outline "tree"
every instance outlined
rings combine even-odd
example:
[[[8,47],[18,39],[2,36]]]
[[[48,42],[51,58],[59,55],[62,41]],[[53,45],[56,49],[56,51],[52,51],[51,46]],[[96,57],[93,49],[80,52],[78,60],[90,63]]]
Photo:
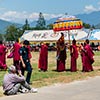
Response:
[[[91,28],[95,29],[95,26],[93,25],[92,24]]]
[[[15,25],[11,25],[7,28],[5,37],[7,41],[13,41],[17,39],[18,38],[18,34],[17,27]]]
[[[88,29],[92,27],[91,26],[90,24],[83,23],[84,28]]]
[[[39,16],[37,23],[36,28],[41,30],[42,29],[46,29],[46,22],[42,13],[40,11]]]
[[[0,41],[3,41],[3,36],[4,35],[0,34]]]
[[[24,33],[25,30],[30,30],[30,25],[28,24],[28,20],[26,18],[25,23],[22,28]]]
[[[48,24],[47,27],[47,29],[53,29],[53,24]]]

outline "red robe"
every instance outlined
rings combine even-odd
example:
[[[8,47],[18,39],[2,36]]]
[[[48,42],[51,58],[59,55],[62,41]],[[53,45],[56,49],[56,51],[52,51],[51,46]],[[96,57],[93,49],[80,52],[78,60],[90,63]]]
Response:
[[[7,54],[6,49],[7,49],[6,46],[2,45],[4,46],[4,51],[2,56],[3,64],[6,64],[6,52]]]
[[[61,44],[57,44],[57,70],[58,72],[65,71],[66,70],[65,66],[66,54],[66,48],[64,44],[59,45]]]
[[[32,57],[31,52],[31,48],[29,44],[28,47],[28,55],[30,60]]]
[[[77,63],[78,53],[77,46],[76,45],[72,45],[70,51],[71,49],[71,71],[73,72],[77,71]]]
[[[65,48],[62,52],[61,50],[57,61],[57,70],[58,72],[65,71],[66,70],[65,66],[66,54],[66,50]]]
[[[40,53],[39,57],[38,68],[43,71],[47,71],[48,65],[48,49],[47,45],[43,44],[45,45],[41,45]]]
[[[94,57],[93,59],[94,54],[89,44],[88,44],[84,47],[85,51],[83,57],[83,62],[84,70],[82,70],[88,72],[89,71],[93,71],[92,63],[94,63],[90,61],[94,61]]]
[[[4,45],[0,44],[0,68],[5,69],[7,69],[6,60],[6,56],[5,58],[6,54],[6,47]]]
[[[82,64],[82,71],[84,72],[86,69],[84,65],[84,56],[85,58],[84,46],[81,45],[79,50],[80,52]]]
[[[13,50],[14,48],[13,53],[13,62],[17,69],[18,70],[20,70],[20,61],[19,63],[20,59],[20,56],[19,51],[21,47],[21,46],[17,41],[13,46]]]

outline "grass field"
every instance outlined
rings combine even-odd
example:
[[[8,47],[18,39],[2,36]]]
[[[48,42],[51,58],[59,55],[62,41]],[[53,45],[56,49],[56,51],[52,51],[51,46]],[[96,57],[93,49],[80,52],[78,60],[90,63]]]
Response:
[[[95,76],[100,75],[100,51],[94,52],[95,54],[94,59],[95,57],[95,63],[93,64],[94,70],[95,71],[89,72],[81,72],[82,67],[80,55],[77,61],[77,63],[78,71],[76,72],[65,71],[63,72],[57,72],[55,71],[56,67],[56,52],[52,51],[48,53],[48,71],[46,72],[39,72],[38,69],[39,71],[37,64],[38,66],[38,62],[39,52],[32,52],[32,56],[33,56],[31,60],[32,68],[33,66],[33,71],[31,79],[32,85],[34,87],[40,87],[53,84],[56,83],[66,83],[71,82],[75,80],[79,80],[86,79],[89,77],[91,77]],[[70,56],[68,51],[67,53],[66,68],[67,69],[71,68],[70,67]],[[2,84],[3,77],[4,75],[4,74],[8,71],[0,71],[0,87]],[[12,59],[7,59],[7,64],[8,66],[12,64]]]

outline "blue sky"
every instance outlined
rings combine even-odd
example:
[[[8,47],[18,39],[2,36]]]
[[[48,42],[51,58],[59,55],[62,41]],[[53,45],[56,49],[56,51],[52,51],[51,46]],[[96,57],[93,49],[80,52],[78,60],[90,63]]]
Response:
[[[24,23],[26,18],[31,22],[31,21],[39,19],[38,18],[39,12],[42,12],[45,18],[45,19],[49,19],[55,17],[60,16],[66,13],[71,14],[69,15],[73,15],[85,13],[89,13],[93,11],[100,11],[100,0],[0,0],[0,19],[5,19],[3,20],[11,21],[19,23]]]

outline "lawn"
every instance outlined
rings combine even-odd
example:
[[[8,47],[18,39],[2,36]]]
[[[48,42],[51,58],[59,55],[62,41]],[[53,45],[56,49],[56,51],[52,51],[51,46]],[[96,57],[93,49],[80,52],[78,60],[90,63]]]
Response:
[[[55,51],[51,51],[49,52],[48,53],[48,71],[46,72],[39,72],[38,66],[38,62],[39,52],[32,52],[32,56],[33,56],[31,60],[31,62],[33,69],[31,80],[32,84],[33,87],[37,87],[37,88],[53,84],[62,83],[68,83],[73,81],[78,80],[88,79],[90,77],[99,76],[100,74],[100,51],[94,52],[95,53],[94,60],[95,58],[95,63],[93,65],[94,71],[90,72],[81,72],[82,68],[81,59],[80,55],[77,61],[77,63],[78,71],[76,72],[65,71],[63,72],[57,72],[55,71],[56,67],[56,53]],[[70,55],[68,51],[67,53],[66,68],[67,71],[70,67]],[[2,81],[5,73],[7,73],[7,71],[0,71],[0,85],[1,86],[2,86]],[[12,63],[12,59],[7,59],[7,64],[9,67]],[[3,92],[1,87],[0,86],[0,91],[0,96],[3,96]]]
[[[39,72],[38,69],[39,71],[38,66],[38,62],[39,52],[32,52],[32,56],[33,56],[31,60],[31,62],[33,69],[32,77],[31,78],[32,86],[36,87],[40,87],[53,84],[56,83],[66,83],[71,82],[75,80],[80,80],[85,79],[89,77],[94,77],[92,76],[100,75],[100,59],[99,61],[100,55],[100,51],[94,52],[95,54],[94,59],[95,57],[95,63],[93,64],[94,70],[93,72],[81,72],[82,66],[81,62],[81,58],[80,55],[77,61],[77,63],[78,71],[76,72],[72,72],[68,71],[62,72],[57,72],[55,71],[56,67],[56,53],[55,51],[51,51],[49,52],[48,53],[48,71],[46,72]],[[66,68],[67,71],[70,67],[70,56],[68,51],[67,53]],[[2,84],[3,77],[4,75],[4,74],[8,71],[0,71],[0,87]],[[7,59],[7,64],[8,66],[12,64],[12,59]]]
[[[100,69],[99,71],[100,67],[99,68],[100,64],[100,60],[99,62],[100,55],[100,51],[96,52],[94,52],[95,54],[94,59],[95,57],[95,63],[93,64],[94,70],[93,72],[85,72],[87,73],[81,72],[82,68],[81,59],[80,55],[77,61],[77,63],[78,71],[76,72],[72,72],[68,71],[62,72],[57,72],[55,71],[56,67],[56,52],[49,52],[48,57],[49,55],[48,60],[48,71],[46,72],[39,72],[38,69],[37,65],[38,63],[38,54],[39,56],[38,52],[34,52],[33,55],[32,63],[33,67],[33,72],[31,80],[32,80],[33,84],[33,86],[39,87],[52,84],[61,82],[64,83],[70,82],[76,80],[85,79],[89,77],[94,77],[92,76],[100,75]],[[66,67],[67,71],[70,67],[70,58],[69,51],[67,54]]]

